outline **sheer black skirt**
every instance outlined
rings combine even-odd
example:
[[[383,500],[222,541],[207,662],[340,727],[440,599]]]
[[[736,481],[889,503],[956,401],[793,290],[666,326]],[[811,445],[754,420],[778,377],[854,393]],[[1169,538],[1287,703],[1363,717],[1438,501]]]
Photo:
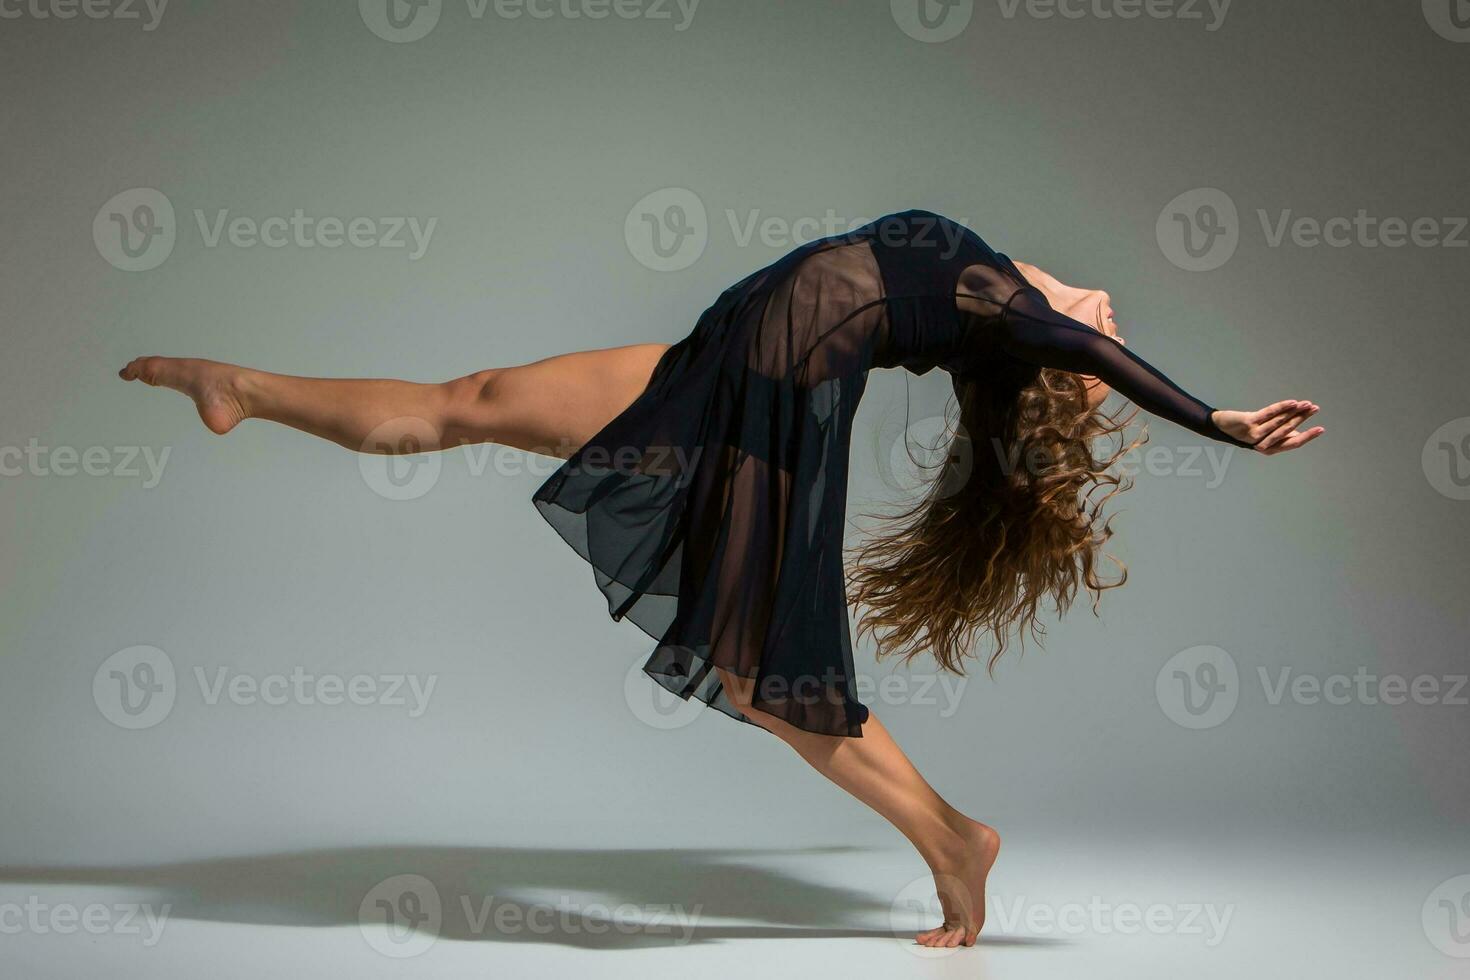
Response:
[[[533,496],[540,513],[592,566],[613,618],[630,620],[658,641],[644,671],[673,694],[698,699],[742,721],[714,667],[753,680],[752,706],[811,732],[858,737],[868,712],[856,695],[842,559],[849,444],[853,418],[886,323],[880,272],[868,243],[855,239],[813,242],[729,289],[701,316],[692,334],[666,351],[642,395],[565,463]]]

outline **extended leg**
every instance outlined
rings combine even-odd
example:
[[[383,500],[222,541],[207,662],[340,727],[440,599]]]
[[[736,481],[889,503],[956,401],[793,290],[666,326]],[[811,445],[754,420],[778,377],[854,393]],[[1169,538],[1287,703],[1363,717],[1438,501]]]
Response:
[[[874,715],[870,715],[860,739],[813,734],[751,707],[752,680],[720,669],[719,673],[731,701],[753,721],[777,735],[823,775],[887,819],[912,842],[934,874],[945,917],[944,925],[916,937],[923,945],[952,947],[973,944],[985,920],[984,883],[999,851],[999,836],[992,828],[964,816],[942,799],[920,774]]]
[[[641,393],[666,345],[649,344],[567,354],[516,367],[489,369],[448,382],[425,384],[385,379],[325,379],[280,375],[202,359],[157,357],[136,358],[119,373],[121,378],[179,390],[193,399],[204,423],[214,432],[224,434],[249,417],[278,422],[360,452],[392,454],[448,448],[467,443],[493,442],[550,455],[567,455],[610,421]]]

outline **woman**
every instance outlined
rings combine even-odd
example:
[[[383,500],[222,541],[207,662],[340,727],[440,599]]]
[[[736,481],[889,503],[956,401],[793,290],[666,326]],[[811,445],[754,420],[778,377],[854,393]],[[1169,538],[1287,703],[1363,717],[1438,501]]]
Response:
[[[1107,293],[1074,288],[994,251],[971,231],[930,212],[909,211],[798,249],[725,291],[680,343],[585,351],[436,384],[286,377],[203,360],[147,357],[129,363],[121,377],[172,388],[191,396],[208,428],[223,435],[247,417],[273,420],[362,452],[400,453],[492,442],[567,459],[533,498],[544,517],[593,567],[614,619],[628,617],[659,642],[644,670],[659,684],[775,733],[827,777],[887,818],[914,844],[934,874],[945,922],[916,938],[927,946],[972,945],[984,922],[984,884],[1000,846],[996,831],[955,811],[931,788],[856,696],[842,555],[849,437],[869,369],[950,372],[960,406],[961,438],[987,440],[973,452],[953,452],[924,500],[867,544],[852,571],[853,596],[883,655],[931,652],[943,668],[959,671],[978,638],[993,641],[992,665],[1018,627],[1038,633],[1037,606],[1044,598],[1065,610],[1081,582],[1095,597],[1106,587],[1094,565],[1109,532],[1098,512],[1119,485],[1090,443],[1123,425],[1098,411],[1109,386],[1150,412],[1211,438],[1270,455],[1304,446],[1324,431],[1298,429],[1319,407],[1305,400],[1281,401],[1255,412],[1214,411],[1122,347]]]

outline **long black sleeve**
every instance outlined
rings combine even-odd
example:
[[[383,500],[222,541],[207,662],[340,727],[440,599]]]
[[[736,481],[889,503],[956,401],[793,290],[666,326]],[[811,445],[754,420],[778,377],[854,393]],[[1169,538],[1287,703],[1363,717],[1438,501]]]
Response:
[[[1113,339],[1052,309],[1040,291],[1027,285],[1011,296],[995,326],[994,340],[1001,350],[1027,363],[1096,377],[1149,413],[1164,418],[1208,438],[1246,448],[1253,446],[1227,434],[1212,421],[1212,408],[1175,385],[1169,378]]]

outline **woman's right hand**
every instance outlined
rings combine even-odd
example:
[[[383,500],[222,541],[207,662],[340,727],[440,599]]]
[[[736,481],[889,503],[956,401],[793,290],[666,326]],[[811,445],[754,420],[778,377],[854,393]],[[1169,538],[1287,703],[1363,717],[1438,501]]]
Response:
[[[1212,413],[1212,420],[1224,433],[1250,444],[1252,449],[1265,455],[1274,455],[1301,447],[1320,436],[1325,430],[1321,425],[1305,431],[1297,431],[1300,425],[1319,411],[1319,406],[1312,402],[1303,400],[1284,400],[1253,412],[1217,410]]]

